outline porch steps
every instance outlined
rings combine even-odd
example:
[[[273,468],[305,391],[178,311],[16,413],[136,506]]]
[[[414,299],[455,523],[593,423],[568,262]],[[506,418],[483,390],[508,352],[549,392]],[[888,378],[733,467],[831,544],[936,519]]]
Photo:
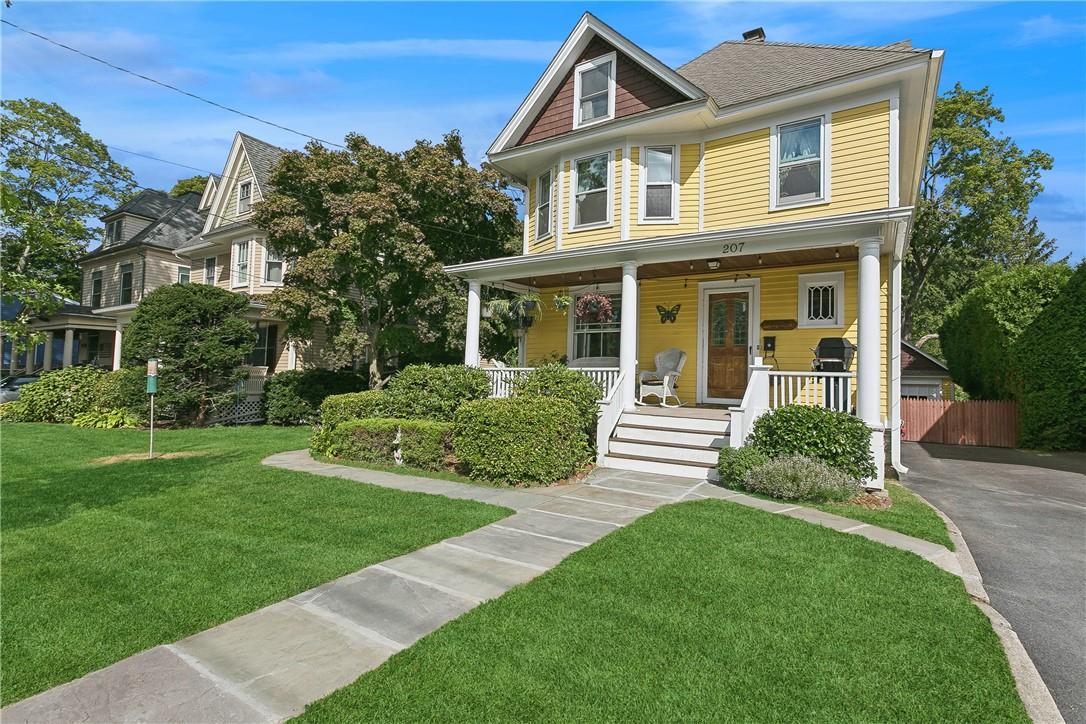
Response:
[[[622,413],[609,444],[609,448],[603,464],[607,467],[703,480],[717,479],[716,467],[719,450],[729,444],[729,421],[727,412],[714,409],[685,408],[675,409],[651,408],[639,408]]]

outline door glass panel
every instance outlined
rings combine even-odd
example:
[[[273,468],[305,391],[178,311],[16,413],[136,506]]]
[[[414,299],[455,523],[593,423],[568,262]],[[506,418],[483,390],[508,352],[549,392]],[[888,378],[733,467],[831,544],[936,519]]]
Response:
[[[727,317],[727,302],[723,300],[720,300],[711,302],[710,313],[710,344],[713,346],[724,346],[726,343],[728,324]]]
[[[748,300],[736,300],[734,303],[733,326],[733,334],[732,338],[734,346],[747,346],[748,342]]]

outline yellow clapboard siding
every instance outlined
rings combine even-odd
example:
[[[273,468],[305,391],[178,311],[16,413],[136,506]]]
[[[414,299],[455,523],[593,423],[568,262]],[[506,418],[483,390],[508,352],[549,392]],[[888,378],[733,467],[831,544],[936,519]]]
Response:
[[[621,216],[622,164],[622,149],[614,149],[612,160],[612,220],[609,225],[582,231],[570,231],[568,226],[569,214],[573,213],[574,201],[568,193],[569,181],[564,184],[567,191],[563,197],[564,201],[563,206],[566,226],[563,231],[562,248],[567,249],[614,242],[619,240],[619,228]],[[570,178],[568,161],[566,167],[566,179]]]
[[[538,194],[538,176],[528,179],[528,190],[525,214],[525,223],[528,235],[528,253],[538,253],[555,250],[556,246],[554,229],[556,181],[552,172],[551,217],[551,234],[541,240],[536,240],[536,219],[535,210]]]
[[[655,353],[674,346],[688,353],[688,358],[677,388],[681,398],[688,403],[695,402],[697,371],[699,363],[697,346],[698,326],[704,322],[698,320],[698,285],[702,282],[735,278],[732,274],[708,273],[689,276],[641,280],[639,291],[638,356],[640,369],[653,369]],[[777,348],[774,361],[780,370],[809,371],[813,351],[821,337],[846,337],[855,343],[857,336],[858,271],[856,262],[836,262],[821,264],[769,269],[749,269],[750,276],[760,280],[760,319],[797,319],[799,312],[799,274],[844,271],[844,326],[832,328],[803,328],[768,332],[756,329],[755,333],[758,343],[766,335],[776,336]],[[555,293],[566,291],[551,289],[542,294],[544,313],[528,332],[526,346],[528,363],[559,358],[568,354],[567,315],[554,311],[552,299]],[[889,369],[887,359],[889,333],[888,280],[888,257],[883,257],[881,267],[880,317],[884,328],[881,343],[881,405],[884,416],[889,417],[887,398]],[[657,305],[670,309],[677,304],[681,306],[675,322],[661,323]]]

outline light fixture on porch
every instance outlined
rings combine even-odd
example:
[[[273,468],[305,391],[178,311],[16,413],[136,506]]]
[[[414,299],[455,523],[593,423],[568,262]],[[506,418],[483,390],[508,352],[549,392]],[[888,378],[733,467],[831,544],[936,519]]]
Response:
[[[707,261],[707,267],[711,270],[715,270],[719,268],[720,264],[718,260],[713,259]]]
[[[840,258],[840,254],[839,249],[836,249],[835,247],[834,255],[835,259],[836,259]]]
[[[761,265],[763,264],[763,259],[762,255],[759,255],[757,261],[758,264]]]

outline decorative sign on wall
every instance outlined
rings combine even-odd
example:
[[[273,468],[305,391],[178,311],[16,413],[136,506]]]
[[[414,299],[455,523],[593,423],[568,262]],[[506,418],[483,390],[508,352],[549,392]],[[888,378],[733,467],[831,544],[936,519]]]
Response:
[[[662,305],[656,305],[656,309],[660,316],[661,323],[675,323],[682,304],[677,304],[669,309]]]
[[[790,330],[797,328],[797,321],[789,319],[773,319],[761,321],[761,330],[771,331]]]

